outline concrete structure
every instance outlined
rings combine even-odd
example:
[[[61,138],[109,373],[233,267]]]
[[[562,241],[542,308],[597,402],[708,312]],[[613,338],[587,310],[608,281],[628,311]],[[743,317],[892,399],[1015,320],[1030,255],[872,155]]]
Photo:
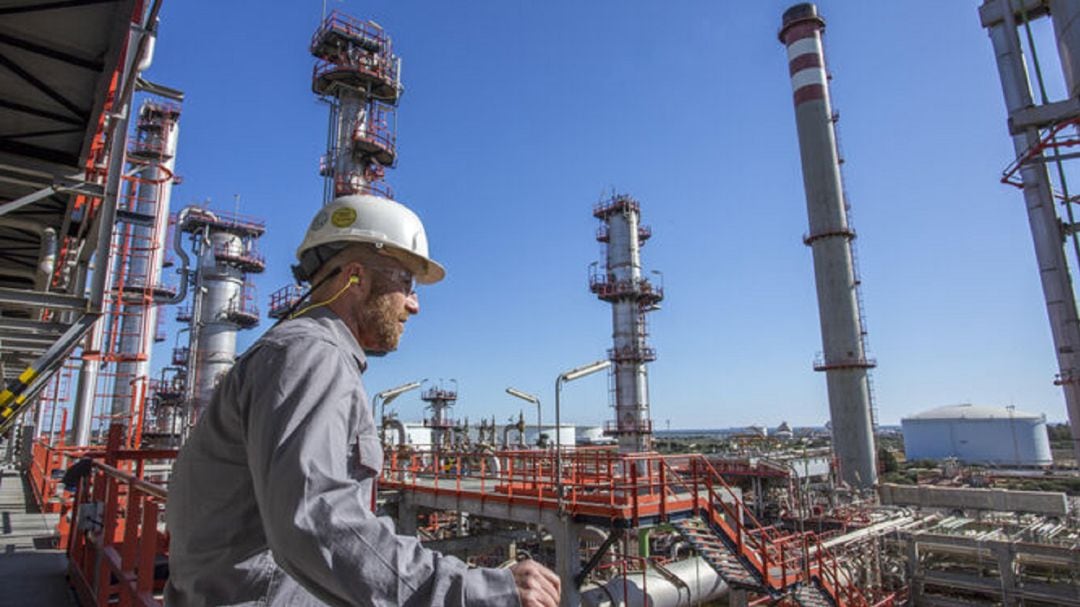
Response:
[[[812,248],[823,346],[823,355],[814,365],[815,370],[826,372],[834,450],[839,460],[842,478],[851,485],[870,488],[876,481],[876,457],[873,431],[872,396],[868,372],[876,363],[866,356],[865,329],[852,240],[856,237],[847,217],[849,205],[843,188],[835,130],[835,121],[830,102],[821,36],[825,25],[814,4],[798,4],[785,11],[779,38],[787,46],[810,230],[803,241]]]
[[[1063,605],[1080,606],[1080,551],[1071,543],[1059,543],[1049,539],[1034,540],[1012,539],[1004,529],[991,527],[971,520],[950,517],[929,528],[899,532],[896,537],[906,555],[905,564],[912,605],[949,606],[983,604],[1014,605]]]
[[[646,314],[656,309],[663,298],[663,288],[655,286],[642,275],[640,246],[651,234],[650,230],[640,224],[640,204],[628,195],[614,195],[594,207],[594,216],[604,222],[597,234],[597,240],[607,245],[604,272],[593,271],[590,275],[590,288],[599,298],[612,305],[613,347],[607,352],[613,364],[615,421],[606,427],[605,433],[617,437],[620,453],[651,451],[652,427],[649,408],[648,377],[646,363],[655,360],[657,354],[646,342]]]
[[[975,512],[982,511],[1029,513],[1059,517],[1066,517],[1070,511],[1068,499],[1065,493],[953,487],[942,487],[923,485],[900,485],[884,483],[877,487],[882,505],[911,506],[929,509],[956,509]]]
[[[1057,131],[1080,116],[1080,101],[1076,98],[1080,85],[1080,28],[1077,17],[1080,7],[1067,0],[1026,0],[1019,2],[1004,0],[986,0],[979,10],[981,25],[988,30],[996,59],[1008,117],[1008,124],[1017,160],[1006,172],[1006,181],[1022,189],[1059,370],[1056,382],[1063,388],[1071,428],[1075,458],[1080,461],[1080,320],[1064,246],[1071,233],[1074,249],[1080,258],[1080,246],[1073,225],[1062,221],[1057,212],[1055,191],[1066,187],[1064,183],[1053,184],[1044,152],[1047,137],[1057,137]],[[1021,20],[1045,17],[1048,11],[1052,16],[1066,87],[1071,93],[1069,99],[1054,103],[1034,98],[1021,41],[1024,25]],[[1054,173],[1063,181],[1065,172],[1059,159]],[[1067,210],[1068,218],[1072,222],[1072,210]]]
[[[1044,415],[1023,412],[1010,408],[1005,408],[959,404],[932,409],[901,420],[906,458],[910,460],[955,458],[961,462],[1007,466],[1045,466],[1053,463]]]

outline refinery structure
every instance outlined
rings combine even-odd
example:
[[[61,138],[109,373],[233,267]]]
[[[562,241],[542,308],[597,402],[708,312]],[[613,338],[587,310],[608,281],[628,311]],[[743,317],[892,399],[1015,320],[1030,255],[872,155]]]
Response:
[[[774,433],[744,432],[709,447],[681,445],[653,425],[674,405],[650,398],[649,365],[663,356],[651,346],[647,320],[666,299],[660,274],[646,269],[654,232],[641,221],[655,202],[619,191],[581,204],[582,218],[595,217],[603,258],[589,266],[587,290],[610,309],[610,347],[603,357],[557,375],[552,402],[511,387],[507,393],[528,405],[506,423],[488,411],[471,421],[456,412],[465,394],[454,380],[418,380],[394,387],[368,386],[383,457],[372,507],[429,547],[482,567],[508,567],[525,555],[553,569],[561,581],[561,605],[784,605],[854,607],[905,605],[1080,605],[1080,518],[1074,497],[1060,491],[1012,489],[1010,483],[1036,474],[1067,483],[1080,479],[1080,468],[1053,465],[1043,416],[970,405],[943,407],[904,419],[908,458],[939,461],[914,471],[910,485],[884,481],[894,452],[877,418],[860,274],[823,43],[826,17],[808,2],[776,15],[777,54],[786,52],[809,228],[803,237],[812,257],[822,351],[812,367],[825,380],[830,416],[827,435],[807,437],[785,423]],[[5,9],[0,44],[14,46],[0,106],[0,130],[29,133],[0,139],[0,421],[8,470],[1,487],[7,501],[25,477],[27,508],[45,515],[10,518],[24,536],[47,535],[54,545],[19,544],[10,559],[41,551],[63,561],[65,592],[82,605],[163,605],[171,535],[165,524],[172,464],[240,354],[238,334],[303,314],[303,281],[274,291],[261,311],[252,278],[269,268],[259,242],[273,226],[257,217],[205,204],[176,205],[174,188],[180,181],[184,92],[150,79],[162,0],[17,4]],[[1016,157],[1001,179],[1023,191],[1077,460],[1080,460],[1080,323],[1064,243],[1075,238],[1068,188],[1064,170],[1080,124],[1080,4],[1063,0],[986,0],[977,8],[998,68]],[[325,153],[310,173],[323,179],[322,203],[356,195],[394,199],[385,172],[398,162],[396,115],[405,90],[391,34],[378,23],[335,11],[324,17],[309,43],[314,63],[309,88],[328,109]],[[1025,51],[1032,23],[1051,23],[1070,98],[1057,103],[1037,98]],[[565,385],[595,374],[608,380],[611,416],[589,432],[565,422],[560,404]],[[428,414],[412,421],[386,407],[415,389]],[[87,25],[76,49],[40,17],[70,28]]]

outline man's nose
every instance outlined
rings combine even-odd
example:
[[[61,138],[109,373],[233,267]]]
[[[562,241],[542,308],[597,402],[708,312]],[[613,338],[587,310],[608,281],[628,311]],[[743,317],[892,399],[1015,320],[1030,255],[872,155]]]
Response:
[[[420,309],[418,298],[418,294],[415,290],[407,296],[405,301],[406,309],[411,315],[415,315],[419,313]]]

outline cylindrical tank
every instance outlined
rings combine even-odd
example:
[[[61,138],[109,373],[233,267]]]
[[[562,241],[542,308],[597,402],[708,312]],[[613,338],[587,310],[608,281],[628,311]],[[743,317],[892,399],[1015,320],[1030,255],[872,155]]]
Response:
[[[722,599],[728,593],[728,586],[710,565],[700,557],[694,557],[665,565],[669,576],[650,568],[643,577],[641,573],[616,577],[603,585],[582,587],[581,598],[582,605],[589,607],[676,607],[698,605]],[[674,583],[672,577],[680,581]]]
[[[634,284],[641,280],[640,246],[638,240],[638,213],[631,211],[609,215],[609,243],[607,249],[607,268],[617,281]],[[614,375],[616,386],[616,420],[621,427],[643,427],[649,421],[647,370],[642,361],[630,360],[616,360]],[[644,342],[643,318],[638,301],[631,299],[623,299],[613,303],[612,308],[614,349],[616,353],[639,351]],[[620,450],[632,452],[646,450],[648,446],[647,438],[623,433],[619,438]]]
[[[200,272],[205,293],[202,298],[199,316],[201,325],[198,333],[197,358],[194,393],[196,411],[200,411],[207,404],[220,378],[231,368],[235,361],[238,325],[230,316],[230,311],[240,305],[243,296],[244,272],[233,264],[221,261],[219,257],[238,254],[243,251],[244,244],[240,235],[224,231],[212,231],[209,238],[211,247],[200,259]]]
[[[867,374],[873,363],[867,359],[851,241],[856,235],[848,224],[847,208],[841,176],[821,38],[825,23],[812,3],[794,5],[784,13],[779,38],[787,47],[810,230],[804,241],[812,248],[823,346],[822,360],[815,364],[815,369],[826,373],[834,449],[845,481],[855,486],[868,487],[876,483],[876,465],[870,396]]]
[[[536,445],[540,434],[546,434],[548,438],[548,444],[553,447],[556,443],[555,425],[545,425],[538,430],[537,426],[535,425],[527,425],[525,431],[525,443],[531,446]],[[574,447],[577,443],[577,429],[574,425],[566,424],[561,424],[559,432],[559,443],[564,447]]]
[[[1047,430],[1045,416],[1007,408],[959,404],[932,409],[901,420],[904,439],[905,454],[908,460],[926,459],[937,460],[955,458],[963,463],[1017,466],[1044,466],[1053,464]]]

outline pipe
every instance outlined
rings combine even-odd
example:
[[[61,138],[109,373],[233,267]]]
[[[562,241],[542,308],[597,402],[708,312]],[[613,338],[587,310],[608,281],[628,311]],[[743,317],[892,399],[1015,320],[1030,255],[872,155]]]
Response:
[[[58,251],[58,238],[56,230],[50,227],[42,230],[41,237],[41,241],[40,254],[35,276],[34,289],[37,291],[47,291],[56,263]]]
[[[190,266],[190,259],[187,254],[182,245],[183,239],[178,234],[182,232],[181,227],[186,220],[190,212],[191,207],[184,207],[177,216],[176,225],[176,234],[173,239],[173,248],[180,260],[181,266],[177,271],[180,276],[178,293],[172,297],[162,300],[162,305],[174,305],[180,303],[187,297],[191,273]]]
[[[402,421],[394,417],[386,417],[383,421],[384,436],[386,428],[396,428],[398,436],[397,446],[401,447],[407,445],[407,439],[406,430]]]
[[[519,420],[515,423],[506,425],[503,430],[503,449],[509,448],[508,435],[510,431],[515,429],[519,432],[518,442],[518,446],[522,448],[526,447],[525,436],[525,426],[523,414],[519,414]]]
[[[581,604],[587,607],[675,607],[697,605],[722,599],[728,592],[728,586],[712,567],[700,556],[665,565],[666,575],[651,564],[644,576],[640,573],[618,576],[602,584],[590,584],[582,587]]]
[[[518,430],[519,435],[518,438],[518,442],[519,446],[524,447],[525,445],[523,430],[519,428],[518,423],[505,425],[504,427],[502,444],[504,449],[509,448],[509,441],[508,436],[510,431],[514,430]]]

